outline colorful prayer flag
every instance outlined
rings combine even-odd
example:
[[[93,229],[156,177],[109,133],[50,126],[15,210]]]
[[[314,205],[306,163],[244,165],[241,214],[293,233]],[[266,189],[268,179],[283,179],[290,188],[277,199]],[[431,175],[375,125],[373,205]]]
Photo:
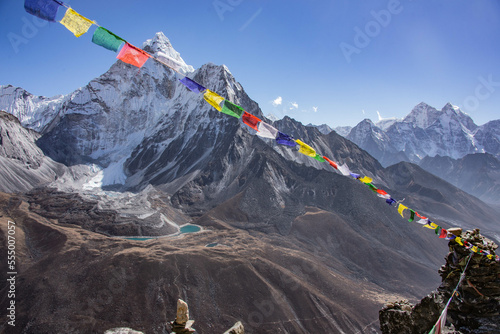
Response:
[[[326,161],[321,155],[317,154],[315,154],[317,155],[313,158],[321,162],[325,162]]]
[[[325,156],[323,156],[323,159],[329,163],[333,168],[338,169],[338,165],[336,163]]]
[[[446,306],[442,312],[436,323],[433,327],[429,333],[430,334],[442,334],[446,323],[447,311],[448,304]]]
[[[397,210],[398,210],[398,212],[404,219],[404,217],[403,213],[405,209],[407,209],[409,208],[405,206],[400,203]]]
[[[98,27],[95,31],[92,38],[92,42],[107,49],[112,51],[117,52],[120,47],[125,41],[120,37],[114,34],[108,30],[102,27]]]
[[[457,237],[455,235],[451,233],[447,233],[446,238],[445,236],[445,240],[453,240]]]
[[[338,170],[345,176],[349,176],[351,172],[350,171],[349,167],[345,164],[338,166]]]
[[[187,77],[182,78],[184,79],[179,79],[179,81],[189,89],[194,92],[197,93],[203,93],[206,89],[206,88],[189,78]]]
[[[143,50],[136,47],[127,42],[120,51],[117,58],[124,62],[135,66],[141,68],[147,60],[151,57],[148,53]]]
[[[224,113],[231,116],[238,118],[240,118],[244,112],[245,112],[243,108],[235,104],[234,104],[227,100],[224,100],[223,106],[221,110],[220,108],[220,112]]]
[[[386,199],[386,203],[392,206],[393,203],[397,203],[392,197],[388,199]]]
[[[453,240],[459,244],[459,245],[464,246],[464,244],[462,240],[462,238],[457,236],[457,237]]]
[[[439,236],[439,238],[446,238],[447,234],[447,230],[443,228],[442,228],[441,232]]]
[[[204,94],[204,99],[211,105],[216,109],[219,111],[222,111],[222,107],[220,105],[222,101],[225,101],[225,99],[214,92],[213,92],[207,88]],[[231,115],[238,118],[241,116],[236,116],[227,112],[231,111],[229,108],[229,106],[237,106],[231,103],[230,103],[227,109],[224,113]]]
[[[299,153],[301,153],[310,157],[313,157],[313,159],[316,155],[316,151],[310,146],[306,144],[300,140],[296,140],[297,144],[299,144],[300,148],[299,149]]]
[[[418,221],[416,222],[419,224],[426,225],[430,222],[429,221],[427,218],[423,218]]]
[[[350,175],[351,176],[356,179],[359,179],[360,178],[360,174],[355,173],[351,172],[349,173]]]
[[[422,216],[417,212],[415,212],[415,215],[420,218],[423,219],[427,219],[427,217]]]
[[[365,176],[361,178],[359,178],[359,182],[360,181],[366,184],[370,183],[374,180],[372,178]]]
[[[279,131],[278,130],[278,134],[276,138],[276,142],[279,144],[292,147],[295,147],[297,144],[293,138],[293,137],[290,136]]]
[[[425,227],[433,230],[434,230],[439,227],[438,225],[428,220],[427,219],[427,224],[423,226]]]
[[[77,37],[79,37],[86,33],[90,27],[94,22],[86,18],[70,8],[68,8],[64,16],[60,22],[63,25],[69,30]]]
[[[414,210],[410,209],[409,208],[410,212],[410,218],[407,220],[410,222],[414,222],[412,221],[416,218],[415,217],[416,212]]]
[[[381,189],[377,189],[377,196],[382,198],[389,199],[391,196],[385,191]]]
[[[55,22],[55,18],[59,7],[62,3],[58,1],[52,0],[25,0],[24,5],[25,11],[33,15],[45,20]]]
[[[243,123],[244,123],[253,129],[257,131],[258,129],[258,125],[261,121],[259,118],[245,111],[243,112],[242,119]]]
[[[368,183],[367,185],[372,191],[376,193],[378,189],[378,188],[371,183]]]
[[[272,126],[262,121],[258,124],[258,129],[257,135],[261,137],[273,139],[276,139],[276,137],[278,134],[278,130]]]

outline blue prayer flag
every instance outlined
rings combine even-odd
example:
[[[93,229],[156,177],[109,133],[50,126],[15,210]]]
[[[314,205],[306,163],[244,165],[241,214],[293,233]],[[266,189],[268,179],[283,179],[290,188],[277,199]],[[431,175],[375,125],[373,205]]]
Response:
[[[386,199],[386,203],[390,204],[388,205],[393,205],[391,204],[396,203],[396,202],[392,197],[388,199]]]
[[[203,93],[206,89],[206,88],[194,81],[187,77],[182,78],[184,79],[179,79],[179,81],[187,87],[187,88],[196,93]]]
[[[24,7],[26,12],[45,20],[55,22],[55,18],[59,7],[63,3],[58,1],[52,0],[25,0]]]
[[[278,132],[278,134],[276,138],[276,142],[279,144],[288,146],[293,147],[295,147],[297,144],[293,138],[293,137],[290,136],[281,132]]]

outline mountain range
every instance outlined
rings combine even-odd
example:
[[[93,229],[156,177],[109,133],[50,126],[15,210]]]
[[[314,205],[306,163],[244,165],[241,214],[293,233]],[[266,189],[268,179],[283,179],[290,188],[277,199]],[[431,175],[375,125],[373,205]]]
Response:
[[[50,98],[40,97],[9,85],[0,87],[0,160],[2,167],[0,193],[0,238],[6,241],[8,220],[16,221],[17,233],[19,295],[16,333],[91,333],[124,326],[151,333],[165,333],[178,297],[188,302],[199,333],[217,333],[241,319],[249,333],[347,333],[378,333],[378,311],[384,302],[397,298],[419,299],[438,284],[437,270],[447,246],[429,230],[408,222],[358,180],[343,176],[329,166],[270,140],[261,138],[240,120],[220,113],[178,82],[179,74],[151,59],[139,70],[118,60],[107,72],[71,94]],[[195,70],[186,64],[162,32],[143,44],[143,50],[174,61],[186,75],[282,131],[299,138],[338,163],[346,163],[355,172],[373,177],[373,182],[442,226],[478,227],[498,241],[497,212],[482,201],[407,161],[385,168],[361,147],[333,131],[326,134],[288,117],[273,122],[265,117],[258,105],[245,92],[226,66],[208,63]],[[180,227],[188,223],[200,226],[202,232],[179,235]],[[0,289],[0,308],[6,310],[6,288]],[[0,264],[2,275],[8,272],[5,261]],[[134,240],[129,237],[158,237],[147,240]]]
[[[413,108],[409,114],[402,119],[381,119],[375,123],[369,119],[365,119],[353,127],[335,127],[335,131],[356,144],[378,160],[384,166],[388,166],[404,161],[411,162],[419,165],[426,170],[446,180],[454,185],[495,206],[500,206],[500,198],[497,193],[500,183],[497,178],[500,155],[500,120],[492,120],[480,126],[476,125],[471,117],[449,102],[440,111],[423,102]],[[322,124],[323,133],[328,133],[327,126]]]

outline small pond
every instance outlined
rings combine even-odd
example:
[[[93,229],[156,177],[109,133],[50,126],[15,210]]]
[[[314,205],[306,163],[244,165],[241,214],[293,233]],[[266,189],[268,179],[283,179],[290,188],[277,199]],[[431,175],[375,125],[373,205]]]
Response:
[[[192,225],[188,224],[189,225],[185,225],[180,228],[180,232],[181,234],[186,233],[190,233],[199,232],[201,229],[201,227],[196,225]]]

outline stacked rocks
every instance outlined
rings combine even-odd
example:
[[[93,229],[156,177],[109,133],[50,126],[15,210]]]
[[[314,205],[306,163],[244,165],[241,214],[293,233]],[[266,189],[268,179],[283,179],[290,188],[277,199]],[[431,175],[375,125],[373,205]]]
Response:
[[[175,321],[171,322],[170,324],[172,328],[173,333],[180,334],[186,334],[193,333],[196,331],[192,328],[191,328],[194,323],[194,320],[189,320],[189,311],[187,303],[180,299],[178,299],[177,306],[177,312]]]
[[[414,306],[407,301],[386,304],[379,314],[380,325],[382,333],[387,334],[405,333],[412,334],[428,333],[432,328],[439,317],[457,284],[471,254],[470,262],[467,268],[465,278],[460,285],[448,309],[448,323],[446,333],[463,334],[485,334],[500,333],[500,264],[483,255],[473,253],[468,249],[451,239],[449,244],[450,252],[446,257],[446,264],[440,268],[439,273],[442,278],[442,283],[438,289],[427,296]],[[462,229],[449,229],[448,231],[460,237],[470,245],[494,255],[498,246],[490,240],[480,235],[478,229],[462,233]]]
[[[467,269],[465,277],[458,290],[458,295],[454,297],[448,309],[448,319],[454,326],[458,330],[468,333],[474,329],[473,333],[500,333],[500,264],[483,255],[473,254]],[[448,299],[456,285],[471,253],[469,250],[453,241],[449,244],[450,252],[446,258],[446,264],[438,271],[443,281],[438,291]],[[498,246],[492,241],[480,235],[479,228],[461,235],[462,239],[484,251],[494,254]]]

